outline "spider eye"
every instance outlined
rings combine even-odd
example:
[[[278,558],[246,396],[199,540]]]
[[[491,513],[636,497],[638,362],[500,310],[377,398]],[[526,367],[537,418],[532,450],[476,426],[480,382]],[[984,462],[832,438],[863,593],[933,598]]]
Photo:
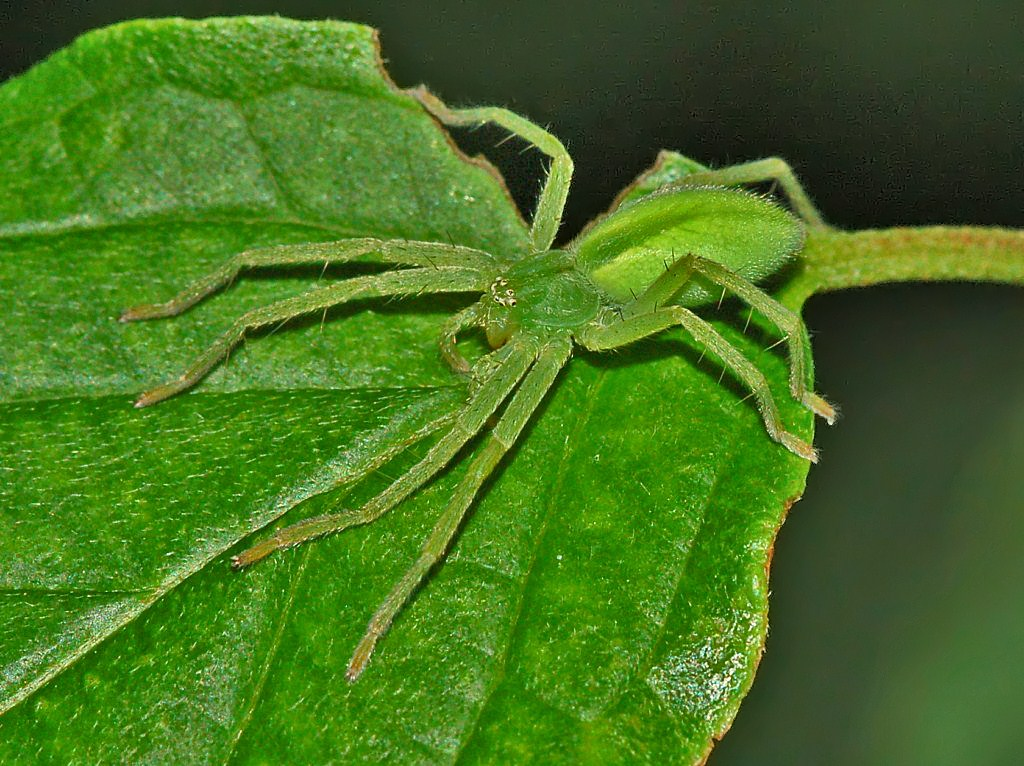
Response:
[[[498,277],[490,287],[490,293],[493,300],[499,305],[503,307],[510,308],[516,306],[517,301],[515,292],[512,288],[508,287],[508,280],[503,277]]]

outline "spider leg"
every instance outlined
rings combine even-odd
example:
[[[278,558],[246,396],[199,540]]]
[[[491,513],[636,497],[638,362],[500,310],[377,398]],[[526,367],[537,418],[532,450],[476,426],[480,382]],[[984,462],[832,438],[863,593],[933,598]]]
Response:
[[[762,159],[717,169],[697,172],[680,179],[677,185],[686,186],[717,185],[722,186],[756,183],[771,181],[777,183],[783,190],[792,207],[810,228],[828,228],[826,223],[786,161],[778,157],[770,157]]]
[[[830,424],[835,424],[836,409],[823,398],[807,388],[808,360],[807,349],[803,341],[803,324],[801,319],[751,282],[719,263],[693,254],[687,254],[677,259],[656,279],[646,291],[623,308],[623,317],[627,319],[651,313],[670,303],[696,272],[709,281],[733,292],[754,309],[758,310],[782,331],[789,351],[790,367],[790,389],[795,399]]]
[[[480,303],[476,303],[451,316],[444,324],[439,342],[441,356],[451,369],[458,374],[467,374],[472,370],[469,363],[457,348],[457,335],[464,330],[480,324],[482,316],[482,308]]]
[[[473,436],[477,434],[530,368],[538,355],[533,343],[513,341],[491,355],[500,360],[493,373],[474,393],[465,407],[455,418],[450,430],[435,443],[422,459],[380,493],[359,508],[312,518],[278,530],[275,534],[235,557],[232,562],[237,569],[257,562],[275,551],[293,546],[358,525],[371,523],[401,502],[444,468]]]
[[[679,306],[670,306],[647,313],[627,318],[609,325],[590,324],[577,334],[577,340],[586,348],[599,351],[617,348],[674,326],[681,326],[696,340],[717,356],[752,392],[769,436],[795,454],[812,462],[817,462],[817,453],[808,443],[785,430],[767,381],[760,370],[707,322],[689,310]]]
[[[379,469],[397,456],[406,449],[433,434],[452,424],[457,413],[448,412],[443,414],[422,426],[402,440],[392,442],[374,454],[370,460],[362,464],[361,469],[363,475],[371,473]],[[245,566],[245,562],[239,563],[240,556],[236,556],[231,560],[236,569]],[[347,479],[340,479],[322,491],[348,483]],[[244,552],[243,556],[261,547],[262,543]]]
[[[831,425],[835,423],[836,413],[834,407],[819,395],[807,389],[807,376],[809,368],[807,349],[803,337],[803,322],[798,316],[748,280],[719,263],[697,256],[690,256],[690,265],[692,270],[714,283],[732,292],[778,327],[784,335],[788,349],[790,364],[790,389],[795,399]]]
[[[244,336],[247,331],[282,322],[292,318],[354,300],[387,296],[408,296],[428,292],[440,293],[484,290],[486,280],[478,270],[463,268],[421,268],[391,271],[354,278],[327,286],[315,288],[304,293],[248,312],[238,319],[233,326],[204,351],[178,378],[144,392],[136,401],[135,407],[144,407],[158,402],[193,386],[221,361]]]
[[[349,262],[363,256],[372,256],[372,261],[408,266],[453,268],[467,267],[489,272],[495,268],[495,261],[488,253],[471,248],[443,243],[369,238],[355,238],[328,242],[319,242],[277,246],[244,251],[233,256],[217,269],[197,279],[165,303],[139,305],[126,309],[119,319],[123,322],[177,316],[204,298],[231,283],[243,270],[279,266],[311,265]]]
[[[677,258],[652,282],[644,292],[622,307],[622,318],[627,319],[636,316],[648,314],[672,303],[682,289],[691,280],[694,269],[694,256],[687,254]]]
[[[571,340],[563,336],[551,342],[540,352],[535,365],[525,378],[456,489],[448,505],[423,545],[420,555],[395,586],[370,620],[365,634],[355,649],[345,676],[351,682],[356,680],[366,667],[377,641],[386,633],[398,612],[407,601],[429,571],[444,555],[480,487],[515,442],[529,419],[553,384],[558,373],[568,359],[572,348]]]
[[[503,127],[531,144],[551,158],[551,163],[546,181],[541,192],[531,229],[531,237],[534,251],[539,252],[549,249],[557,233],[570,185],[573,168],[573,162],[564,146],[557,138],[529,120],[506,109],[495,107],[485,107],[461,109],[451,109],[424,87],[419,87],[405,91],[415,98],[439,121],[449,126],[473,126],[491,122]]]

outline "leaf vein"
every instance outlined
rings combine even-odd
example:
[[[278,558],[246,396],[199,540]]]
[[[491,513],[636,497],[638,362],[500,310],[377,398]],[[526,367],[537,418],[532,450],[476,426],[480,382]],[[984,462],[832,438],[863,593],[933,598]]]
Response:
[[[664,642],[673,605],[679,597],[685,584],[688,580],[688,568],[698,541],[704,531],[707,520],[707,511],[724,476],[730,475],[736,456],[734,438],[730,438],[725,459],[717,462],[715,476],[710,489],[702,506],[699,524],[692,537],[692,541],[684,559],[680,564],[672,595],[663,612],[663,619],[659,620],[657,635],[653,637],[646,657],[637,664],[637,677],[647,679],[654,665],[658,649]],[[656,696],[661,697],[648,683],[647,685]],[[730,470],[723,470],[726,466]]]
[[[305,573],[308,564],[310,547],[301,549],[301,557],[296,574],[292,577],[287,599],[281,612],[276,631],[263,663],[260,676],[253,691],[252,698],[247,709],[240,719],[224,761],[225,765],[234,759],[237,746],[252,720],[258,706],[270,674],[270,670],[278,654],[289,615],[294,604],[299,585]]]
[[[586,398],[587,406],[580,413],[575,427],[570,437],[565,440],[565,448],[556,470],[552,490],[547,496],[541,526],[535,536],[535,542],[529,564],[525,570],[520,598],[510,624],[505,651],[501,653],[497,660],[498,664],[483,704],[472,721],[466,734],[463,738],[452,762],[454,765],[461,762],[470,742],[480,729],[480,725],[489,704],[497,690],[506,678],[507,664],[515,641],[535,564],[552,515],[555,501],[559,494],[568,472],[567,465],[576,449],[572,446],[580,443],[579,435],[585,428],[596,407],[597,398],[606,377],[606,371],[601,369]]]

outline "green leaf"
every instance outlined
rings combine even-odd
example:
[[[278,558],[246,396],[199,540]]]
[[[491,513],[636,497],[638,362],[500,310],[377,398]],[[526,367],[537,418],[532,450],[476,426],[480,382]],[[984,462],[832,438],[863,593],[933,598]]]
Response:
[[[321,275],[300,270],[248,278],[176,320],[123,326],[115,320],[124,305],[162,298],[234,252],[257,245],[369,235],[452,241],[505,253],[526,248],[527,231],[494,175],[459,156],[433,122],[380,74],[372,30],[348,24],[239,20],[137,22],[95,32],[0,89],[0,297],[4,311],[0,379],[0,762],[346,762],[698,762],[729,725],[752,678],[766,631],[767,568],[775,533],[803,485],[807,465],[770,441],[744,392],[681,336],[665,335],[611,357],[579,354],[475,509],[449,556],[398,619],[358,684],[346,684],[343,670],[370,614],[408,565],[462,469],[461,464],[379,522],[278,555],[240,575],[229,570],[228,557],[278,524],[360,501],[402,471],[423,447],[403,448],[423,425],[457,407],[464,394],[436,357],[436,334],[453,301],[361,305],[254,339],[193,392],[142,412],[130,407],[134,393],[174,373],[244,309],[302,290]],[[744,311],[726,303],[719,324],[767,372],[788,423],[808,437],[811,420],[785,396],[785,364],[762,334],[742,339]]]
[[[639,176],[617,196],[609,212],[613,212],[625,204],[634,202],[666,186],[680,182],[688,175],[709,170],[706,166],[677,152],[669,150],[661,150],[653,166]]]

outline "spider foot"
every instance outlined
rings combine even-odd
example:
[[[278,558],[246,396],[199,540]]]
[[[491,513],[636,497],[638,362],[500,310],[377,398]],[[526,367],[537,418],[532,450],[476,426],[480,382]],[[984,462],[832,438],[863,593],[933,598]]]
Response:
[[[360,519],[359,514],[350,510],[313,517],[279,529],[274,534],[231,558],[232,569],[239,570],[255,564],[277,551],[289,548],[338,532],[365,521]]]
[[[164,304],[141,304],[124,309],[121,314],[118,321],[123,323],[169,317],[180,313],[180,309],[176,305]]]
[[[280,548],[282,546],[277,545],[275,538],[271,537],[232,557],[231,560],[231,567],[237,571],[250,566],[262,560]]]
[[[140,394],[134,403],[134,408],[142,408],[150,406],[171,397],[188,387],[180,381],[175,382],[159,385]]]
[[[275,551],[279,549],[279,546],[274,545],[273,537],[246,549],[236,556],[231,556],[231,568],[237,571],[252,565],[259,561],[261,561]]]
[[[800,397],[801,403],[808,409],[816,415],[824,419],[829,426],[834,425],[838,414],[836,408],[826,400],[820,396],[812,392],[805,392]]]
[[[371,629],[359,643],[356,648],[345,673],[346,680],[350,683],[354,683],[365,670],[367,666],[376,644],[379,635]]]
[[[811,445],[793,434],[783,431],[778,435],[778,441],[784,446],[796,455],[813,463],[818,463],[818,453]]]

